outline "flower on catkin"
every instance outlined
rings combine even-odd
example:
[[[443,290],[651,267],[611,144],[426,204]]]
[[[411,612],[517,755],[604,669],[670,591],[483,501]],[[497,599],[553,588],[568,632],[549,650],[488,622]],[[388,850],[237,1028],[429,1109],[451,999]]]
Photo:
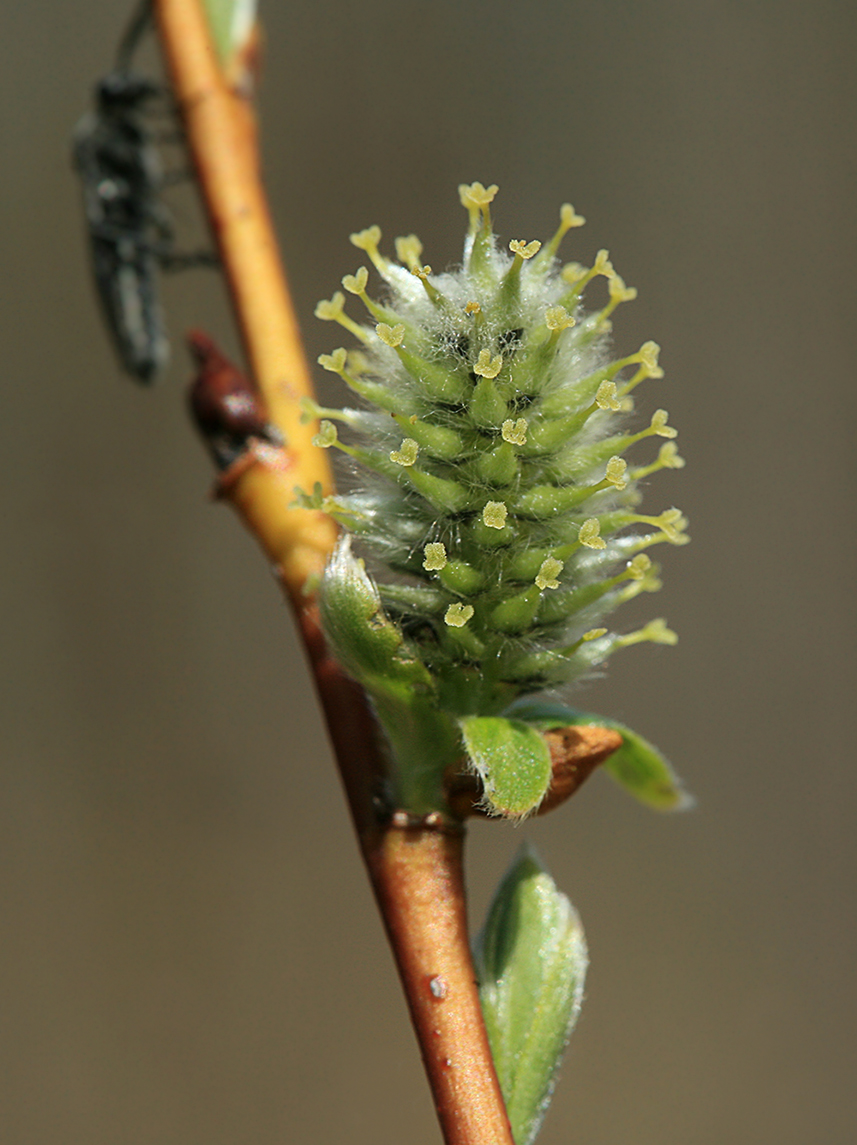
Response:
[[[422,245],[414,235],[395,240],[398,263],[381,254],[378,227],[350,236],[384,282],[382,302],[368,296],[368,267],[343,277],[343,288],[365,305],[369,322],[360,325],[345,313],[345,295],[337,293],[315,311],[320,318],[337,322],[362,343],[358,354],[340,348],[318,360],[362,399],[363,410],[308,410],[325,416],[314,442],[350,456],[360,481],[356,491],[331,498],[302,494],[302,502],[333,514],[371,559],[384,616],[398,628],[410,657],[426,666],[442,706],[455,716],[499,712],[516,698],[585,675],[617,649],[645,640],[671,644],[676,638],[660,619],[632,633],[615,633],[602,623],[619,604],[660,586],[657,567],[643,551],[661,542],[684,544],[686,520],[676,508],[648,516],[639,512],[640,481],[659,470],[682,467],[666,411],[658,409],[644,428],[628,428],[638,384],[663,375],[654,341],[622,359],[610,355],[611,316],[619,304],[634,297],[602,250],[591,267],[560,265],[556,255],[564,233],[584,222],[566,203],[557,232],[546,244],[516,238],[504,250],[493,235],[490,210],[497,188],[475,183],[458,189],[470,219],[462,269],[437,274],[421,262]],[[599,278],[606,279],[607,301],[600,309],[586,311],[583,292]],[[648,437],[667,438],[655,459],[629,460],[627,454]],[[342,422],[352,433],[342,442],[330,418]],[[342,576],[346,563],[338,559],[327,576]]]

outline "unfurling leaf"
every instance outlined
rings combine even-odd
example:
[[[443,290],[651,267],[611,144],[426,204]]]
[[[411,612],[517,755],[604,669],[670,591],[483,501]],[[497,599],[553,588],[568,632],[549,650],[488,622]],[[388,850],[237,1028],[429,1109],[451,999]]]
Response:
[[[693,798],[685,791],[681,782],[666,759],[655,746],[623,724],[607,717],[584,712],[558,704],[533,701],[525,701],[514,705],[510,712],[516,719],[524,721],[540,731],[568,725],[597,725],[614,729],[622,736],[622,746],[611,754],[602,767],[615,780],[643,804],[660,811],[684,810],[693,805]]]
[[[576,912],[531,850],[523,849],[497,891],[475,951],[481,1001],[492,1052],[516,1145],[529,1145],[535,1139],[549,1104],[559,1064],[580,1010],[588,958],[583,931]]]
[[[459,721],[469,762],[481,779],[488,808],[494,813],[508,817],[520,817],[534,810],[544,797],[551,780],[551,760],[548,745],[537,730],[520,721],[496,717],[481,717],[471,716]]]

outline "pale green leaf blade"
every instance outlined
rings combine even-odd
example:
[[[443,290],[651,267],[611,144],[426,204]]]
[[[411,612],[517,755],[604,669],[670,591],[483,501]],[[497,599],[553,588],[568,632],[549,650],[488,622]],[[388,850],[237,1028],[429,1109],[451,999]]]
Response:
[[[234,53],[244,48],[255,24],[257,4],[256,0],[203,0],[212,38],[221,64],[227,65]]]
[[[537,730],[525,723],[500,717],[484,717],[470,716],[459,721],[469,762],[482,781],[487,805],[491,811],[509,817],[520,817],[532,811],[543,799],[551,778],[551,761],[548,746]]]
[[[482,1006],[495,1065],[517,1145],[531,1145],[547,1111],[561,1059],[581,1007],[588,956],[582,928],[577,914],[533,852],[524,848],[498,888],[475,953]]]
[[[563,726],[595,725],[615,729],[622,737],[622,746],[608,758],[602,766],[622,787],[642,803],[657,811],[671,811],[684,810],[693,806],[694,799],[685,789],[668,761],[654,745],[625,725],[613,719],[581,711],[559,704],[534,701],[525,701],[513,706],[509,714],[530,724],[541,731]]]

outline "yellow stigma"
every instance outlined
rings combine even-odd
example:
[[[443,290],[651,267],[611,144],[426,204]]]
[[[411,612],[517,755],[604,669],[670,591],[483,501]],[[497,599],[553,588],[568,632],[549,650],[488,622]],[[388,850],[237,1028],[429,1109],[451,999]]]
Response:
[[[678,640],[677,634],[668,628],[663,618],[656,618],[640,629],[617,639],[617,646],[624,647],[646,641],[660,644],[671,645],[677,644]]]
[[[549,261],[554,258],[565,234],[572,228],[585,224],[585,219],[577,214],[570,203],[564,203],[560,209],[560,223],[559,227],[545,248],[543,259]]]
[[[586,221],[585,218],[577,214],[570,203],[564,203],[560,209],[560,217],[561,225],[565,231],[570,229],[584,225]]]
[[[314,313],[317,318],[327,321],[334,321],[339,319],[344,310],[345,298],[341,292],[337,291],[330,300],[320,300],[316,307]]]
[[[464,627],[474,614],[474,609],[472,605],[463,605],[460,601],[450,605],[447,610],[444,618],[446,625],[454,627]]]
[[[545,323],[548,329],[554,332],[561,331],[574,325],[576,321],[563,306],[549,307],[545,313]]]
[[[594,399],[596,405],[603,410],[610,410],[614,412],[621,410],[621,405],[617,397],[617,388],[615,383],[611,380],[603,380],[599,386]]]
[[[423,567],[428,571],[441,571],[447,564],[447,554],[444,544],[440,542],[427,543],[424,549],[424,558]]]
[[[673,508],[665,511],[658,517],[657,522],[669,541],[676,543],[681,543],[685,540],[684,533],[688,523],[687,519],[678,508]]]
[[[683,468],[686,464],[685,459],[678,454],[678,448],[674,441],[667,441],[661,446],[658,456],[658,461],[661,466],[674,469]]]
[[[651,420],[650,427],[656,435],[666,438],[675,438],[678,431],[667,424],[668,420],[668,412],[663,409],[655,410]]]
[[[481,350],[477,361],[473,368],[473,372],[477,375],[489,379],[493,379],[498,375],[502,367],[503,361],[502,356],[498,355],[492,359],[490,351],[485,349]]]
[[[508,419],[502,423],[501,430],[501,437],[507,442],[521,446],[526,445],[528,425],[527,419],[520,418],[515,421]]]
[[[312,439],[312,445],[322,448],[329,448],[337,443],[338,437],[336,427],[328,420],[322,420],[319,425],[319,431]]]
[[[681,545],[689,542],[689,538],[684,531],[687,527],[688,523],[687,519],[678,508],[673,507],[665,511],[658,516],[635,515],[632,520],[651,525],[661,530],[666,540],[671,543]]]
[[[465,313],[469,316],[474,316],[479,315],[482,311],[480,304],[476,301],[470,301],[465,306]]]
[[[664,371],[658,364],[658,358],[660,351],[660,347],[655,341],[647,341],[641,347],[638,353],[639,360],[641,364],[645,369],[649,378],[659,378],[664,376]]]
[[[508,509],[505,503],[497,501],[488,501],[484,507],[483,512],[483,521],[486,526],[498,529],[502,529],[505,527]]]
[[[319,355],[317,361],[325,370],[339,374],[345,369],[347,358],[347,351],[343,348],[337,348],[330,355],[324,354]]]
[[[342,284],[345,290],[355,295],[359,295],[364,294],[368,280],[368,270],[361,266],[354,275],[345,275],[342,280]]]
[[[511,240],[509,244],[509,248],[513,254],[518,255],[524,260],[528,260],[535,256],[541,248],[541,244],[538,240],[534,240],[528,243],[524,240]]]
[[[387,276],[389,268],[387,260],[380,254],[378,247],[381,237],[381,228],[375,225],[349,236],[352,244],[366,252],[375,267],[383,276]]]
[[[349,237],[352,244],[368,253],[377,248],[382,236],[381,228],[377,225],[373,225],[359,232],[352,233]]]
[[[402,442],[399,451],[392,451],[389,455],[390,459],[395,463],[404,467],[409,467],[413,465],[417,458],[419,450],[418,444],[414,439],[405,438]]]
[[[644,553],[640,553],[629,562],[626,569],[626,574],[630,580],[643,580],[647,572],[651,569],[652,563],[650,558]]]
[[[398,237],[394,240],[397,257],[402,264],[413,270],[418,265],[423,249],[423,245],[415,233],[407,236]]]
[[[400,323],[392,328],[385,323],[380,323],[374,328],[380,340],[388,346],[395,349],[402,344],[405,334],[405,326]]]
[[[627,463],[622,457],[614,456],[607,463],[604,480],[613,485],[616,489],[620,491],[625,489],[627,485],[626,470],[627,472]]]
[[[572,286],[579,282],[586,277],[588,272],[582,264],[573,261],[562,268],[561,277],[567,284]]]
[[[495,184],[486,188],[479,181],[472,184],[461,184],[458,189],[462,205],[470,211],[478,211],[486,209],[494,199],[499,188]]]
[[[600,535],[600,523],[598,518],[593,517],[584,521],[579,530],[578,539],[579,543],[587,547],[598,550],[606,548],[606,543]]]
[[[609,257],[609,251],[605,249],[601,249],[597,253],[592,269],[592,275],[600,275],[611,278],[615,275],[615,271]]]
[[[543,590],[548,589],[556,589],[560,587],[560,583],[557,577],[564,567],[565,563],[552,557],[548,557],[543,561],[538,573],[535,578],[535,583],[539,589]]]
[[[615,304],[634,300],[637,296],[637,289],[632,287],[627,287],[622,277],[615,272],[609,276],[609,281],[608,288],[611,301]]]

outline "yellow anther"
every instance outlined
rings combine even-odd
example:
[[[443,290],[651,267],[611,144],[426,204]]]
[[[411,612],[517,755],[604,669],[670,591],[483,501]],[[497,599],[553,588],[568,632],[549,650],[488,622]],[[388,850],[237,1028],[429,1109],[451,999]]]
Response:
[[[337,348],[330,355],[324,354],[319,355],[317,361],[325,370],[339,374],[345,369],[347,358],[347,351],[343,348]]]
[[[615,274],[613,266],[609,258],[609,251],[605,249],[601,249],[597,253],[592,269],[593,275],[601,275],[610,278]]]
[[[675,438],[678,431],[667,424],[668,420],[668,412],[663,409],[657,409],[652,417],[650,427],[656,435],[666,438]]]
[[[613,272],[609,277],[609,283],[608,288],[611,301],[615,304],[634,300],[637,296],[637,289],[626,285],[623,279],[617,273]]]
[[[507,442],[521,446],[526,445],[528,425],[527,419],[520,418],[515,421],[508,419],[502,423],[501,430],[501,437]]]
[[[639,360],[641,364],[647,372],[647,376],[651,378],[658,378],[663,377],[664,371],[658,366],[658,358],[660,351],[660,347],[655,341],[647,341],[641,347],[638,353]]]
[[[490,205],[499,189],[497,185],[492,185],[486,188],[479,181],[469,185],[465,184],[458,185],[461,204],[470,211],[483,210]]]
[[[444,544],[440,542],[427,543],[424,549],[424,558],[423,567],[428,571],[440,571],[447,565],[447,554]]]
[[[505,527],[508,511],[505,503],[498,501],[488,501],[484,507],[483,512],[483,521],[485,525],[497,529],[502,529]]]
[[[686,464],[685,459],[678,454],[677,446],[674,441],[667,441],[661,446],[658,456],[658,461],[661,466],[668,468],[683,468]]]
[[[397,237],[395,240],[395,248],[398,259],[402,264],[408,266],[411,270],[419,264],[419,260],[423,250],[423,245],[416,235],[412,235]]]
[[[587,547],[598,550],[606,548],[606,542],[600,536],[600,523],[598,518],[593,517],[584,521],[579,530],[578,539],[579,543]]]
[[[585,218],[577,214],[570,203],[564,203],[560,209],[560,221],[565,230],[581,226],[585,224]]]
[[[627,463],[622,457],[614,456],[607,463],[605,475],[605,480],[611,484],[618,490],[622,490],[626,488],[627,484]]]
[[[581,263],[573,262],[564,266],[561,272],[561,278],[569,285],[575,285],[587,276],[587,270]]]
[[[374,251],[376,251],[381,239],[382,233],[379,226],[373,225],[359,232],[353,233],[349,237],[352,244],[370,254]]]
[[[502,356],[498,355],[492,359],[490,351],[483,349],[480,353],[476,363],[473,368],[473,372],[477,375],[489,379],[493,379],[498,375],[502,367],[503,361]]]
[[[414,439],[405,438],[402,442],[399,451],[392,451],[389,455],[391,461],[404,467],[408,467],[413,466],[417,458],[419,450],[418,444]]]
[[[651,569],[652,563],[650,558],[644,553],[640,553],[629,562],[626,569],[626,574],[630,579],[639,581],[643,580],[647,572]]]
[[[564,307],[561,306],[549,307],[545,313],[545,323],[548,329],[555,332],[561,331],[574,325],[575,320]]]
[[[330,300],[323,300],[318,303],[314,312],[316,317],[323,320],[338,320],[344,309],[345,297],[341,292],[337,291]]]
[[[481,313],[482,308],[477,301],[469,301],[465,307],[465,313],[469,316],[475,316]]]
[[[535,256],[541,248],[541,242],[534,240],[528,243],[524,240],[511,240],[509,244],[509,248],[513,254],[519,255],[523,260],[528,260]]]
[[[446,625],[454,627],[464,627],[474,614],[474,609],[472,605],[465,605],[459,602],[450,605],[447,610],[444,618]]]
[[[395,349],[402,344],[405,334],[405,326],[400,323],[393,327],[391,327],[385,323],[380,323],[376,325],[375,330],[380,340],[388,346]]]
[[[364,294],[368,280],[368,272],[367,268],[361,266],[354,275],[345,275],[342,279],[342,284],[345,290],[355,295],[359,295]]]
[[[538,573],[535,578],[535,583],[538,588],[542,590],[549,589],[556,589],[560,587],[560,583],[557,578],[564,568],[564,562],[548,556],[542,563]]]
[[[319,431],[312,439],[312,445],[322,448],[328,448],[336,444],[338,437],[336,427],[328,420],[322,420],[319,425]]]
[[[609,410],[616,412],[621,409],[621,405],[617,397],[617,388],[615,382],[605,379],[599,386],[595,396],[595,404],[602,410]]]
[[[608,630],[607,628],[602,627],[592,629],[583,634],[581,639],[585,642],[591,641],[599,638],[607,634]]]

